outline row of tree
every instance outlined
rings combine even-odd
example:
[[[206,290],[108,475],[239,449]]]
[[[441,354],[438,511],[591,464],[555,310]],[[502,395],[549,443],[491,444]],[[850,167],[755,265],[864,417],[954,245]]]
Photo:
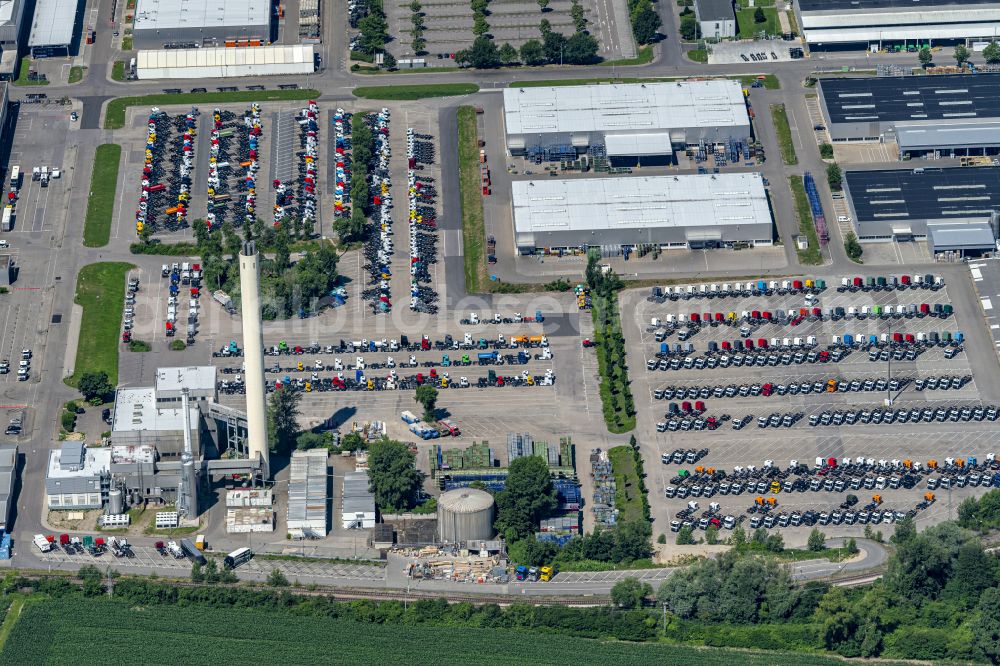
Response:
[[[367,231],[369,207],[371,199],[369,185],[369,170],[375,151],[374,135],[362,116],[358,116],[352,119],[351,136],[352,157],[351,162],[350,201],[351,211],[349,216],[342,216],[335,221],[334,228],[342,242],[361,240]]]
[[[484,34],[476,37],[471,48],[456,53],[456,64],[481,69],[488,69],[519,64],[530,66],[537,66],[547,64],[592,64],[599,61],[597,39],[585,32],[576,32],[568,38],[561,33],[552,31],[548,21],[543,19],[541,23],[542,35],[541,39],[529,39],[517,49],[507,43],[498,47],[494,41]]]
[[[991,41],[983,50],[982,54],[985,61],[989,64],[995,64],[1000,63],[1000,44],[996,41]],[[953,57],[958,65],[962,66],[971,59],[971,53],[966,46],[960,44],[955,47],[953,53]],[[918,52],[918,59],[922,66],[929,66],[933,61],[934,56],[932,50],[928,47],[923,47]]]

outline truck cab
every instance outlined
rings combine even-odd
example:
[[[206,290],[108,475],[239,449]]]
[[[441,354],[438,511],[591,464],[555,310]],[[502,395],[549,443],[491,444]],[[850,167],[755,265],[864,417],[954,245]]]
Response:
[[[539,579],[543,582],[547,582],[551,580],[555,573],[552,566],[542,566],[539,570]]]

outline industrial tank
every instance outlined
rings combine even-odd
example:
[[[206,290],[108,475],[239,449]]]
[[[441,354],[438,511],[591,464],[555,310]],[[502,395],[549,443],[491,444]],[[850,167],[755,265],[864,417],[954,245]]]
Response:
[[[492,495],[485,491],[469,488],[462,488],[444,492],[437,501],[438,533],[440,541],[448,543],[458,543],[466,541],[491,539],[495,533],[493,528],[494,514],[494,501]]]
[[[119,515],[124,513],[124,500],[122,491],[117,489],[109,491],[108,513],[112,515]]]

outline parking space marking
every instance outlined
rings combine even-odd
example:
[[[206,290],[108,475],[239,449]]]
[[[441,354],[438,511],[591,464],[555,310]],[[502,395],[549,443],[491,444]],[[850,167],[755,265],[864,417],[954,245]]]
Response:
[[[990,297],[981,298],[982,308],[985,310],[989,310],[993,308],[992,303]]]

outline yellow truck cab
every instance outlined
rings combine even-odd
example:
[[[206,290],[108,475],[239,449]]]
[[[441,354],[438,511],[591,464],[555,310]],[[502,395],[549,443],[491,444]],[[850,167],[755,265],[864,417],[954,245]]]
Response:
[[[539,571],[540,573],[539,580],[545,582],[550,581],[554,574],[553,567],[549,566],[542,566]]]

